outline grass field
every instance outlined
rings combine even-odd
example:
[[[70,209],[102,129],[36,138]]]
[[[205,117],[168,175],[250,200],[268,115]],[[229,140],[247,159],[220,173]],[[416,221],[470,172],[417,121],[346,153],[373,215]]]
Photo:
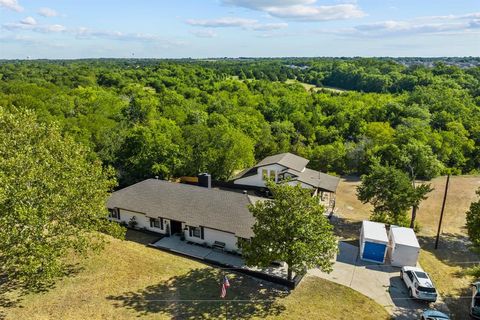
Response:
[[[418,234],[422,249],[419,261],[423,268],[430,273],[438,289],[444,298],[452,313],[454,319],[467,319],[468,305],[469,301],[468,294],[469,285],[474,279],[464,273],[467,268],[472,266],[480,260],[479,256],[473,253],[470,249],[465,227],[465,213],[468,209],[471,202],[476,200],[475,192],[480,186],[480,176],[457,176],[451,177],[449,190],[447,198],[439,249],[434,249],[435,236],[437,231],[446,180],[446,176],[434,179],[430,182],[435,189],[429,194],[429,198],[422,203],[418,211],[417,218],[421,228]],[[361,220],[368,219],[370,214],[371,206],[361,203],[356,197],[356,188],[360,183],[358,178],[344,178],[341,182],[337,191],[337,203],[340,219],[337,229],[337,234],[346,238],[358,238]]]
[[[296,80],[289,79],[284,82],[288,84],[295,83],[301,84],[304,87],[306,91],[311,91],[311,90],[315,91],[319,91],[324,90],[339,93],[347,91],[343,89],[342,89],[324,86],[320,87],[318,87],[314,85],[306,83],[300,82]]]
[[[140,233],[129,231],[129,238],[138,242],[113,240],[100,255],[93,256],[81,264],[82,269],[76,274],[68,277],[57,283],[56,287],[44,293],[24,295],[17,304],[0,310],[6,319],[212,319],[264,319],[389,319],[388,315],[382,307],[366,297],[346,287],[313,277],[307,277],[291,294],[283,288],[249,277],[227,272],[231,285],[226,301],[219,299],[222,271],[191,260],[162,252],[142,245],[152,239]],[[3,302],[17,299],[16,292],[3,296]]]

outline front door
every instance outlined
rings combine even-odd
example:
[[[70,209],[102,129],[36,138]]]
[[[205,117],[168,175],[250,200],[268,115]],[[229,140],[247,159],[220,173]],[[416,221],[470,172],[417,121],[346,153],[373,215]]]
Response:
[[[179,235],[182,231],[182,223],[179,221],[171,220],[170,224],[171,226],[171,234],[173,235],[178,233]]]

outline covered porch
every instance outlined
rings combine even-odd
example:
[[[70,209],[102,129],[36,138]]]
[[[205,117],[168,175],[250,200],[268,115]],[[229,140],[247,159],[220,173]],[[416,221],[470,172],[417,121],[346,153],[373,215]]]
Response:
[[[283,264],[262,269],[253,267],[246,266],[242,257],[216,249],[209,248],[201,245],[186,241],[182,241],[179,236],[173,236],[169,237],[165,237],[149,245],[149,246],[191,257],[226,268],[239,269],[261,273],[266,275],[287,280],[287,267]]]

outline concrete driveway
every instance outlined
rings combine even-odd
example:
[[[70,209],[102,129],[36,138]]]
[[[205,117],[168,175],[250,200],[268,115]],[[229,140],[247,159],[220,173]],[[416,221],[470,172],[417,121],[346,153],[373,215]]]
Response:
[[[409,298],[407,290],[403,282],[400,278],[400,268],[372,263],[366,262],[359,259],[359,248],[353,244],[341,241],[339,244],[339,250],[333,270],[329,275],[317,269],[309,270],[309,274],[323,278],[349,287],[371,298],[382,306],[397,319],[403,320],[418,319],[422,311],[430,307],[447,312],[449,310],[440,298],[437,303],[433,304],[414,300]]]

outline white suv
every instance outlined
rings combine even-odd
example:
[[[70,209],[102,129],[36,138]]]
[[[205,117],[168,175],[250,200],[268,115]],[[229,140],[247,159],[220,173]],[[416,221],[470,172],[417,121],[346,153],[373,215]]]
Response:
[[[437,293],[435,288],[430,278],[427,273],[420,268],[406,266],[401,268],[400,276],[409,291],[409,297],[432,302],[435,302],[437,298]]]

